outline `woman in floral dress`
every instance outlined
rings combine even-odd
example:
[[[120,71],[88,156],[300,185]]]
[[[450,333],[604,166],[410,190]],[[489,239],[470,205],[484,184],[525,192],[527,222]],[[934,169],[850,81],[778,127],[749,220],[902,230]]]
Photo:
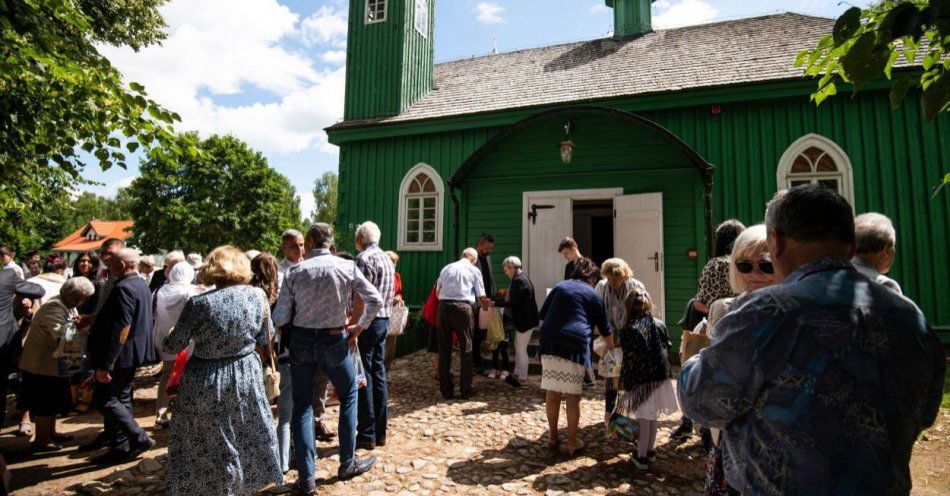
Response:
[[[266,338],[273,330],[266,298],[262,290],[246,285],[251,279],[250,263],[243,253],[230,246],[222,246],[209,253],[202,275],[204,284],[214,284],[217,289],[194,297],[187,303],[173,331],[163,342],[164,349],[176,354],[194,340],[195,348],[182,376],[171,426],[166,484],[168,496],[199,494],[237,496],[255,494],[267,484],[282,482],[276,435],[272,425],[272,414],[264,391],[262,365],[255,348],[266,346]]]

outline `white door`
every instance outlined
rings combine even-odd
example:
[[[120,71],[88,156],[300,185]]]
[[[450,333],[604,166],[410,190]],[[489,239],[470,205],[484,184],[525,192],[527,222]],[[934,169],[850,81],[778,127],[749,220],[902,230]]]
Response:
[[[556,250],[562,238],[572,235],[573,229],[572,201],[570,197],[533,195],[525,196],[524,206],[527,231],[525,252],[527,256],[524,267],[535,288],[535,293],[538,306],[540,309],[548,290],[563,279],[564,269],[567,262]]]
[[[663,260],[663,224],[662,193],[651,193],[614,197],[614,256],[624,259],[634,271],[634,277],[642,282],[649,292],[656,307],[656,316],[665,321],[664,265]]]

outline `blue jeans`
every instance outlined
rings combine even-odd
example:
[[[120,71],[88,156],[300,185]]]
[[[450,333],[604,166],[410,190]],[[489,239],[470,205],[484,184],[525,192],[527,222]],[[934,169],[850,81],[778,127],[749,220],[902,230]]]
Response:
[[[345,332],[335,334],[291,327],[287,344],[291,361],[291,383],[293,402],[291,429],[295,447],[299,483],[302,487],[311,488],[315,487],[314,474],[314,460],[315,454],[312,403],[315,371],[319,368],[327,375],[337,392],[340,402],[338,433],[340,452],[340,471],[349,470],[354,463],[357,412],[356,407],[357,390],[353,365],[349,358],[349,351]]]
[[[389,318],[375,318],[369,327],[358,336],[358,346],[367,378],[367,386],[358,390],[358,423],[357,427],[358,437],[362,440],[386,440],[388,390],[384,359],[385,355],[385,345],[389,323]]]
[[[289,469],[291,442],[291,422],[294,404],[293,400],[291,382],[291,367],[289,363],[278,364],[279,373],[282,375],[279,386],[280,395],[278,399],[278,414],[277,435],[280,458],[281,471],[286,473]]]

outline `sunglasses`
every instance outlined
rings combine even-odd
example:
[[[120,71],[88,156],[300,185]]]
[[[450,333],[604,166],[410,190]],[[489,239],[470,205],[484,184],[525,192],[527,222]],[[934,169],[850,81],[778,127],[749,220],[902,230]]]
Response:
[[[772,261],[760,260],[758,261],[736,261],[735,264],[737,270],[741,273],[746,274],[750,273],[757,268],[762,272],[768,274],[774,273],[774,269]]]

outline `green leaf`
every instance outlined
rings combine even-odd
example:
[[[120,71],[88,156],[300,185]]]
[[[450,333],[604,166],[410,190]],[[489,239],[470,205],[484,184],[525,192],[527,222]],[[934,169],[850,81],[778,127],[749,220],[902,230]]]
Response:
[[[130,82],[129,86],[132,90],[137,92],[140,93],[144,93],[145,89],[144,88],[141,84],[134,82]]]
[[[852,82],[856,92],[859,87],[881,75],[890,56],[890,50],[885,46],[877,45],[876,36],[873,32],[868,32],[861,35],[847,53],[840,58],[840,63],[843,71]]]
[[[937,194],[938,194],[948,185],[950,185],[950,172],[944,176],[943,180],[932,188],[932,198],[936,198]]]
[[[836,21],[832,33],[835,46],[839,46],[854,35],[860,27],[861,9],[857,7],[852,7],[844,12]]]
[[[926,88],[923,90],[922,99],[925,117],[928,122],[933,122],[940,112],[950,108],[950,71],[943,70],[941,74]]]
[[[126,147],[130,153],[134,153],[139,147],[139,143],[132,141],[134,142],[127,142]]]
[[[879,27],[882,42],[888,43],[893,40],[907,36],[918,40],[923,31],[921,26],[920,11],[916,5],[911,2],[904,2],[898,4],[891,9],[884,18]]]
[[[913,85],[913,79],[907,75],[902,75],[897,80],[892,87],[889,95],[891,107],[893,109],[897,109],[903,101],[908,91]]]

